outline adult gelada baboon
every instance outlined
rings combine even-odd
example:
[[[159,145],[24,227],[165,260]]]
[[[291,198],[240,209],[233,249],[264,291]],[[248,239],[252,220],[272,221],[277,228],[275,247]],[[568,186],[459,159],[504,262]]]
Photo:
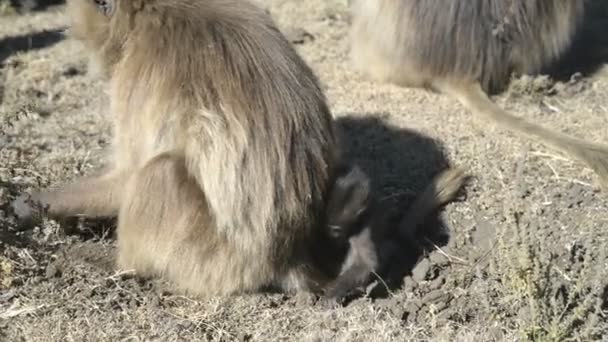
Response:
[[[568,48],[582,20],[585,6],[584,0],[355,0],[349,1],[351,9],[351,57],[354,67],[371,79],[409,87],[425,88],[450,94],[479,116],[493,121],[512,131],[524,134],[559,149],[584,162],[596,172],[604,186],[608,186],[608,147],[580,140],[548,129],[506,112],[491,101],[486,93],[499,90],[505,86],[513,73],[532,74],[553,62]]]
[[[133,269],[140,275],[166,277],[187,293],[204,296],[223,295],[254,291],[267,286],[278,287],[286,291],[307,290],[318,291],[333,274],[317,262],[318,238],[325,235],[324,213],[327,193],[339,158],[330,113],[316,77],[280,32],[267,12],[246,0],[68,0],[67,7],[73,23],[68,34],[86,44],[102,74],[109,80],[110,111],[115,130],[112,148],[112,166],[103,173],[48,192],[34,193],[32,198],[46,205],[50,216],[118,216],[118,264],[123,269]]]

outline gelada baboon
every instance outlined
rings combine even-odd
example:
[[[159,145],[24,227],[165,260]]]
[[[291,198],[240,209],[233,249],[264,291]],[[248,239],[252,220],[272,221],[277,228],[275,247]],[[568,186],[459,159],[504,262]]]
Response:
[[[563,151],[584,162],[596,172],[604,186],[608,186],[608,147],[583,141],[548,129],[506,112],[491,101],[487,94],[505,87],[513,73],[528,74],[536,73],[556,60],[569,46],[584,14],[584,0],[456,0],[436,1],[414,0],[354,0],[350,2],[351,18],[351,58],[354,68],[371,79],[407,87],[419,87],[450,94],[477,115],[483,118],[492,120],[510,130],[537,139]]]
[[[109,82],[110,110],[115,126],[111,168],[104,173],[49,192],[34,194],[34,198],[46,204],[50,215],[118,216],[117,239],[119,268],[134,270],[142,276],[164,276],[187,293],[200,296],[225,295],[255,291],[268,286],[288,291],[304,290],[317,291],[329,277],[312,263],[312,243],[325,227],[323,220],[327,194],[339,156],[330,113],[323,94],[313,73],[280,32],[266,12],[247,0],[68,0],[67,8],[72,20],[69,35],[85,43]]]
[[[370,186],[370,179],[359,167],[353,166],[349,171],[338,175],[328,197],[327,220],[329,234],[338,244],[347,245],[348,251],[338,276],[327,285],[322,300],[325,305],[334,306],[354,289],[363,285],[370,280],[370,276],[391,260],[397,240],[413,241],[420,225],[432,214],[448,203],[454,200],[466,181],[467,175],[460,168],[449,168],[439,173],[416,199],[396,225],[390,224],[387,215],[387,211],[380,208]]]

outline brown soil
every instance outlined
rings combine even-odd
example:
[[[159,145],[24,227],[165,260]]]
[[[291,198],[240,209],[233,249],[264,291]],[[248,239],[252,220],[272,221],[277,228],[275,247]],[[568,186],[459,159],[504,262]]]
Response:
[[[102,83],[89,72],[81,44],[63,38],[59,32],[67,23],[62,6],[15,12],[0,0],[0,269],[0,341],[32,341],[315,340],[361,341],[418,340],[598,340],[608,337],[608,196],[600,191],[593,173],[576,161],[536,143],[493,128],[480,129],[463,107],[446,96],[365,81],[351,71],[347,62],[345,0],[262,0],[322,81],[336,118],[344,129],[349,154],[374,176],[374,182],[388,202],[408,203],[433,175],[448,164],[465,167],[473,177],[462,199],[448,206],[429,228],[449,233],[449,240],[430,234],[435,245],[411,246],[400,260],[416,266],[394,273],[397,287],[389,290],[379,282],[369,296],[358,297],[342,308],[329,309],[316,305],[315,298],[305,295],[260,294],[198,300],[173,294],[169,285],[161,281],[144,281],[116,271],[113,262],[113,222],[58,223],[48,219],[33,229],[20,229],[9,204],[21,192],[58,184],[91,172],[102,163],[101,152],[108,145],[110,128],[104,112],[107,104]],[[594,141],[608,143],[608,73],[603,63],[608,60],[608,8],[599,1],[572,53],[546,76],[516,78],[508,91],[494,98],[502,107],[553,128]]]

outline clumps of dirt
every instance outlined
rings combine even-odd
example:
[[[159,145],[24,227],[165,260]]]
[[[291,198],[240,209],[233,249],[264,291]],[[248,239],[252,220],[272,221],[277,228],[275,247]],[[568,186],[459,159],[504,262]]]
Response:
[[[574,97],[589,88],[589,81],[583,77],[581,73],[574,73],[567,82],[559,81],[553,79],[548,75],[541,75],[535,76],[529,75],[525,75],[515,78],[511,81],[507,90],[507,95],[514,97],[524,97],[541,98],[547,96]]]
[[[454,298],[452,294],[443,287],[446,281],[445,273],[445,269],[448,265],[447,260],[441,258],[439,252],[432,252],[430,256],[421,260],[412,271],[412,275],[405,278],[403,287],[405,291],[411,295],[407,303],[401,303],[401,307],[405,308],[402,315],[404,322],[408,324],[419,324],[428,320],[431,315],[436,325],[445,325],[453,312],[449,310],[450,304]]]

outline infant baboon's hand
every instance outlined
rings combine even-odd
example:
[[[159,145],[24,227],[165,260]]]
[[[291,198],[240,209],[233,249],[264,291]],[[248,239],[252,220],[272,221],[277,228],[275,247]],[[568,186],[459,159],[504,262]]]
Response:
[[[342,299],[339,297],[326,295],[322,295],[318,300],[316,304],[318,306],[324,309],[334,309],[338,308],[342,306]]]
[[[349,287],[345,287],[337,281],[327,286],[323,295],[322,294],[317,303],[320,307],[327,309],[334,309],[343,306],[347,302],[347,298],[357,293],[356,290]]]

